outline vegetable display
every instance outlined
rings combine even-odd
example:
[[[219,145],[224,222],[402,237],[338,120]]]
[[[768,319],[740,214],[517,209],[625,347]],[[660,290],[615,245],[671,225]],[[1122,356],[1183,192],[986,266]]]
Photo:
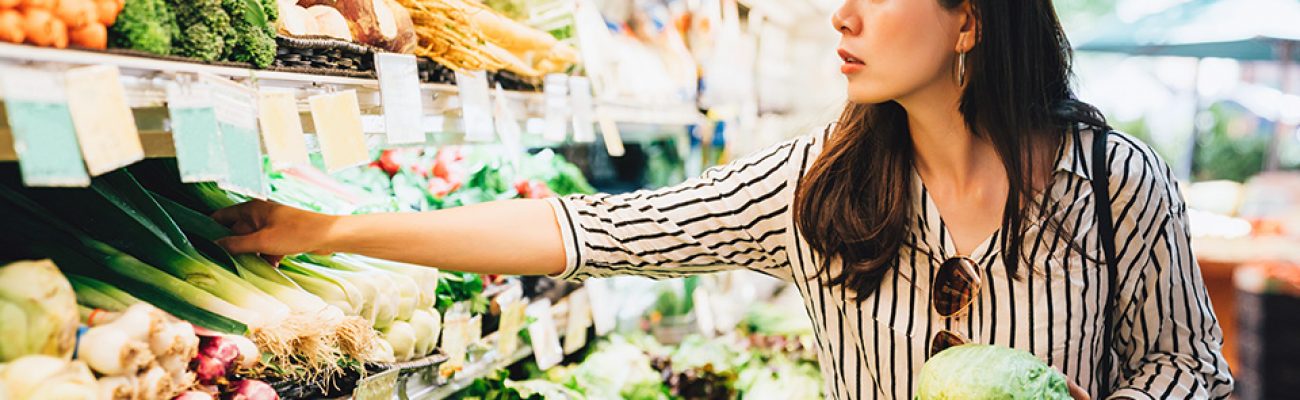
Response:
[[[123,3],[123,7],[115,22],[108,28],[108,46],[115,48],[124,48],[162,55],[168,55],[172,53],[172,42],[177,33],[178,28],[175,23],[175,17],[165,0],[128,0]]]
[[[335,13],[346,23],[349,39],[392,52],[407,53],[415,49],[417,40],[411,17],[406,10],[393,0],[298,0],[296,6],[281,1],[281,9],[300,8],[315,15],[329,15],[324,22],[320,19],[313,18],[318,26],[318,31],[309,33],[321,34],[326,28],[331,32],[331,36],[340,37],[342,32],[338,31]],[[309,27],[307,20],[302,20],[302,26]],[[295,10],[291,12],[301,17],[303,14]]]
[[[459,70],[494,70],[505,69],[522,76],[536,78],[549,73],[564,71],[577,61],[577,51],[546,33],[516,22],[477,2],[461,0],[396,0],[410,12],[420,44],[414,53]]]
[[[46,47],[64,48],[70,46],[93,49],[105,49],[107,44],[107,33],[106,26],[113,24],[123,7],[122,0],[61,0],[57,1],[22,1],[0,2],[0,40],[12,43],[24,43]]]
[[[468,151],[460,147],[449,146],[440,148],[423,148],[389,149],[381,151],[374,162],[365,167],[347,170],[337,175],[339,179],[373,194],[394,199],[400,209],[420,211],[467,205],[490,201],[517,198],[540,198],[581,193],[591,193],[595,191],[578,168],[561,157],[548,150],[520,158],[516,166],[497,153],[486,151]],[[273,197],[279,193],[282,186],[290,193],[297,191],[291,181],[281,186],[278,180],[273,180]],[[307,207],[313,210],[332,213],[329,209]]]
[[[111,47],[129,49],[162,55],[175,55],[205,61],[231,61],[248,63],[260,68],[268,67],[274,60],[276,49],[274,23],[278,14],[277,6],[269,1],[265,4],[260,0],[126,0],[120,16],[108,30],[108,42]]]
[[[704,338],[700,336],[689,336],[680,347],[667,347],[642,334],[624,335],[615,334],[601,340],[580,363],[553,368],[548,371],[534,373],[529,380],[511,380],[504,372],[478,380],[452,398],[459,399],[494,399],[517,400],[552,399],[617,399],[656,400],[742,398],[746,397],[806,400],[821,399],[821,375],[814,360],[792,357],[759,349],[748,349],[737,337]]]
[[[923,400],[956,399],[1071,399],[1064,376],[1051,367],[1028,352],[997,346],[974,344],[967,344],[946,349],[928,360],[920,371],[917,389],[917,399]]]

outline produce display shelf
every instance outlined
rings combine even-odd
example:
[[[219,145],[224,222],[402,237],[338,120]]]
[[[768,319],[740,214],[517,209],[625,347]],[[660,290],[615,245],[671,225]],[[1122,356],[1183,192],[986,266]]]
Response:
[[[171,157],[175,155],[169,132],[166,105],[166,86],[187,74],[209,74],[246,82],[255,82],[259,87],[293,91],[298,99],[300,115],[309,138],[314,137],[314,129],[305,98],[334,91],[356,90],[369,146],[383,146],[383,119],[378,80],[244,68],[98,51],[48,48],[0,43],[0,66],[17,66],[53,69],[91,65],[114,65],[119,67],[128,105],[133,109],[147,157]],[[687,125],[703,122],[703,117],[692,104],[640,105],[614,101],[596,100],[593,112],[615,122],[625,141],[640,142],[681,135]],[[454,85],[431,83],[420,83],[428,145],[463,142],[464,135],[460,117],[459,89]],[[505,91],[504,96],[524,132],[537,133],[545,116],[545,94],[538,92]],[[12,144],[12,136],[6,119],[0,129],[0,162],[17,160]],[[525,144],[534,145],[544,142],[539,135],[527,135]]]
[[[437,366],[432,366],[423,373],[410,375],[413,379],[398,383],[396,398],[403,400],[434,400],[445,399],[466,388],[476,380],[484,377],[491,373],[508,367],[526,359],[533,355],[533,347],[522,340],[515,352],[504,357],[495,350],[498,333],[493,333],[484,337],[483,341],[492,349],[468,363],[450,379],[442,378],[437,374]],[[565,323],[568,312],[568,302],[563,300],[551,307],[558,331],[558,336],[562,341],[565,331]]]

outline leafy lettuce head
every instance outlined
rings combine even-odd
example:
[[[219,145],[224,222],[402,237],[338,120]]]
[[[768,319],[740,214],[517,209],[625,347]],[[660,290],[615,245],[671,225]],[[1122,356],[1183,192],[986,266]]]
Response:
[[[1067,400],[1071,399],[1064,376],[1051,367],[1028,352],[1003,347],[977,344],[968,344],[950,348],[938,354],[926,362],[921,371],[918,386],[917,400],[982,399],[1014,400],[1029,399]]]

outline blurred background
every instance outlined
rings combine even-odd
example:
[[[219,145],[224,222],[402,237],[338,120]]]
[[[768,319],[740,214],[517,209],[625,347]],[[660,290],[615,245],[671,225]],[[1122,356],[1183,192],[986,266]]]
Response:
[[[1075,51],[1075,91],[1081,99],[1100,107],[1114,127],[1150,143],[1177,172],[1188,204],[1194,249],[1225,335],[1225,353],[1239,382],[1236,398],[1289,398],[1300,389],[1300,339],[1300,266],[1300,105],[1300,0],[1054,0]],[[821,127],[835,119],[844,102],[844,82],[834,50],[839,37],[828,22],[839,2],[832,0],[682,0],[663,7],[696,10],[685,39],[700,67],[699,104],[710,122],[692,129],[685,171],[689,175],[703,167]],[[621,1],[610,1],[605,16],[641,12]]]

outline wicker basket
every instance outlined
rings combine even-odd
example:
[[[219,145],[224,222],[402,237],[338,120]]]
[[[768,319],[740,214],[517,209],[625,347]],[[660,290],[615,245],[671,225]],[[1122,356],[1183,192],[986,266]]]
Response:
[[[498,71],[496,72],[488,72],[487,76],[490,88],[495,88],[498,82],[505,90],[516,91],[540,91],[539,81],[522,77],[509,71]],[[427,83],[456,84],[455,72],[450,68],[425,57],[420,57],[417,62],[421,81]]]
[[[277,52],[275,61],[270,69],[282,71],[363,78],[376,78],[373,61],[373,55],[377,50],[373,47],[328,37],[295,37],[277,36]]]
[[[451,84],[455,84],[455,78],[454,71],[449,68],[426,57],[419,57],[417,63],[420,78],[421,82],[430,83]]]

